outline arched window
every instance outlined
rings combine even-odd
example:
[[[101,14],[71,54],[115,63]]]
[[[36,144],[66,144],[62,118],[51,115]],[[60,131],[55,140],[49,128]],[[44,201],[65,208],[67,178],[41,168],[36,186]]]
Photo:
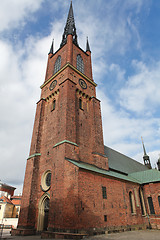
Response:
[[[52,108],[51,111],[55,110],[56,104],[56,100],[54,99],[52,104]]]
[[[82,109],[82,100],[83,99],[79,98],[79,108]]]
[[[80,72],[84,73],[84,63],[82,58],[80,54],[78,54],[77,57],[77,68]]]
[[[134,214],[136,213],[135,207],[135,203],[133,194],[130,190],[129,195],[130,205],[131,209],[131,213]]]
[[[54,68],[54,74],[60,70],[61,66],[61,56],[59,55],[56,60]]]

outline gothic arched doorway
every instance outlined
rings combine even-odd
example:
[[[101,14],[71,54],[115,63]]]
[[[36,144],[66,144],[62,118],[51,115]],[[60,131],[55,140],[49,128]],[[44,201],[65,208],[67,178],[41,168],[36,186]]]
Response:
[[[49,208],[49,200],[50,202],[49,196],[48,194],[44,194],[41,198],[39,202],[39,209],[38,218],[37,231],[40,231],[47,230],[48,224]]]

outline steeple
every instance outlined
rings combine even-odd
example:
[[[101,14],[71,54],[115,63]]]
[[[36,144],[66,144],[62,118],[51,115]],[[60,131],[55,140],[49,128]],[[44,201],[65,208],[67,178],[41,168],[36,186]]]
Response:
[[[53,38],[50,50],[51,51],[47,54],[50,55],[48,54],[53,54],[54,52],[54,40]]]
[[[142,143],[144,154],[143,158],[144,162],[145,165],[150,169],[152,169],[149,156],[147,155],[146,150],[144,144],[143,139],[141,136],[142,142]]]
[[[86,48],[86,52],[88,51],[92,52],[90,50],[89,41],[88,43],[88,38],[87,36]]]
[[[73,11],[72,2],[72,0],[70,6],[70,7],[67,20],[64,30],[63,36],[62,37],[62,41],[60,45],[60,47],[61,47],[66,44],[67,40],[67,36],[70,35],[74,36],[73,37],[73,43],[78,46],[77,37],[75,24]]]

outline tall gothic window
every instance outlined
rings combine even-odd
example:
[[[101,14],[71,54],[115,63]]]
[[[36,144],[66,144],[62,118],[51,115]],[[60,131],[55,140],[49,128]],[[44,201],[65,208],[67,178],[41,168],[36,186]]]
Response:
[[[54,74],[60,70],[61,66],[61,56],[59,55],[56,60],[54,68]]]
[[[155,214],[154,205],[153,204],[152,197],[148,197],[148,201],[150,212],[150,214]]]
[[[131,213],[134,214],[136,213],[135,204],[133,193],[130,191],[129,193],[129,197],[130,203]]]
[[[51,111],[55,110],[56,106],[56,100],[54,99],[52,104],[52,108]]]
[[[158,197],[159,207],[160,205],[160,196],[158,196]]]
[[[77,57],[77,68],[80,72],[84,73],[84,63],[82,58],[80,54],[78,54]]]
[[[83,99],[79,98],[79,108],[82,109],[83,109],[82,106],[82,100]]]
[[[107,194],[106,187],[104,186],[102,186],[102,193],[103,199],[107,199]]]

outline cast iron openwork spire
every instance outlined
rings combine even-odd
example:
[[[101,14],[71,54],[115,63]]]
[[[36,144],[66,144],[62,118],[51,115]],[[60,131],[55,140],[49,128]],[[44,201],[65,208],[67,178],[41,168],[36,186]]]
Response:
[[[72,2],[72,0],[70,6],[70,7],[67,20],[64,30],[63,36],[62,37],[62,41],[60,45],[60,47],[61,47],[66,44],[67,40],[67,36],[70,35],[74,36],[73,37],[73,43],[78,46],[77,37],[75,24],[73,11]]]
[[[147,155],[146,150],[144,144],[143,139],[141,136],[143,148],[144,152],[143,161],[144,159],[144,164],[150,169],[152,169],[149,156]]]

